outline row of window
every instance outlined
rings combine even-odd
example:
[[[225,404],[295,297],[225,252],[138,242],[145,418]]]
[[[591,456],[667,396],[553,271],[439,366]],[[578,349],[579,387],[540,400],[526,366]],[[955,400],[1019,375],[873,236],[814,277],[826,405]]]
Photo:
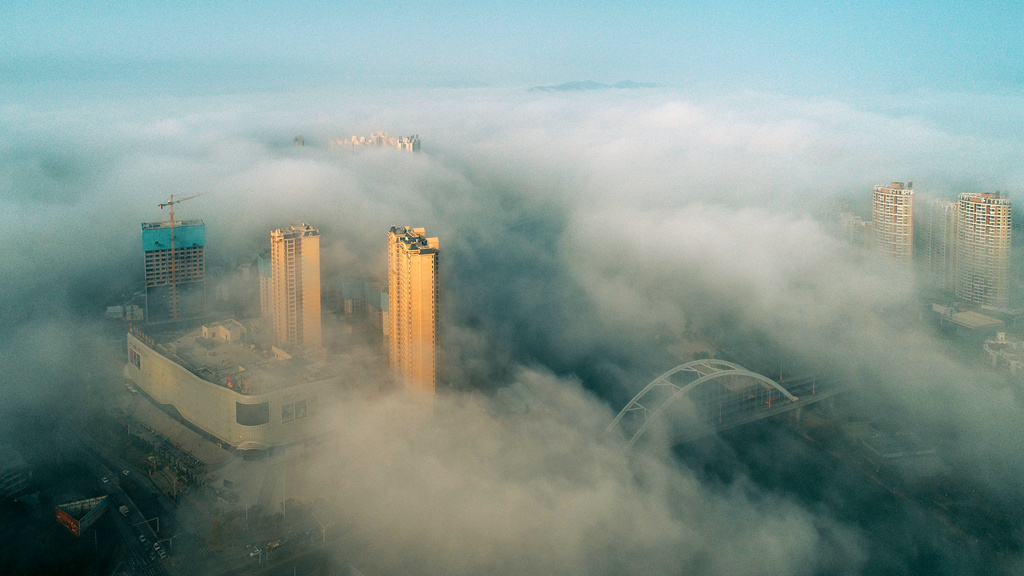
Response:
[[[181,248],[174,250],[174,258],[194,258],[202,256],[204,251],[202,248]],[[145,255],[147,260],[169,260],[171,257],[171,252],[170,248],[165,250],[153,251],[146,252]]]
[[[269,402],[264,402],[256,404],[248,404],[236,402],[236,423],[245,426],[257,426],[269,423],[270,419]],[[309,413],[306,399],[294,402],[286,403],[281,405],[281,423],[286,423],[307,418]]]
[[[281,418],[283,423],[285,423],[306,418],[308,414],[306,400],[302,400],[296,402],[283,404],[281,408]]]

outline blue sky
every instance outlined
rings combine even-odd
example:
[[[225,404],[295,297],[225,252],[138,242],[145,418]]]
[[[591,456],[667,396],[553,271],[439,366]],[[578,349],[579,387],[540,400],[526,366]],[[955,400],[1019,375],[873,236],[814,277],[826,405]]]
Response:
[[[970,3],[966,2],[651,2],[627,6],[623,3],[521,2],[490,5],[472,2],[227,2],[7,1],[0,22],[0,75],[45,75],[70,62],[78,74],[89,74],[77,65],[135,67],[151,72],[173,72],[182,65],[232,77],[287,77],[299,83],[426,86],[447,85],[527,86],[586,79],[608,82],[626,79],[711,90],[727,87],[819,94],[882,91],[1012,92],[1024,87],[1024,11],[1019,2]]]

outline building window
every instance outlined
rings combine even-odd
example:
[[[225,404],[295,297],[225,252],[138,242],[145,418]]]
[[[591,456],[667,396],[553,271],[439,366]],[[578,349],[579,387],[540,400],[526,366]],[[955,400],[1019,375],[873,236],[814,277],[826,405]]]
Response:
[[[257,426],[269,423],[270,417],[269,402],[265,402],[257,404],[244,404],[236,401],[236,422],[241,425],[246,426]]]
[[[306,418],[308,414],[307,404],[307,400],[301,400],[293,403],[287,403],[282,405],[282,422],[285,423]]]
[[[132,365],[141,370],[141,356],[137,350],[134,346],[129,346],[129,360]]]

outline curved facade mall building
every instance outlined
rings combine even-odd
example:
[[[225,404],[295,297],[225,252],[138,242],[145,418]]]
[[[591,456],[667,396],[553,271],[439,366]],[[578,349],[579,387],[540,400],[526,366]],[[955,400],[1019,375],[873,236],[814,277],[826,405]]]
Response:
[[[128,361],[123,374],[158,404],[173,406],[184,419],[214,437],[240,450],[263,450],[299,443],[315,435],[320,429],[317,417],[324,404],[341,383],[342,377],[330,373],[322,359],[293,356],[275,347],[269,352],[260,349],[245,339],[246,327],[232,320],[193,331],[169,342],[159,343],[134,328],[127,335]]]

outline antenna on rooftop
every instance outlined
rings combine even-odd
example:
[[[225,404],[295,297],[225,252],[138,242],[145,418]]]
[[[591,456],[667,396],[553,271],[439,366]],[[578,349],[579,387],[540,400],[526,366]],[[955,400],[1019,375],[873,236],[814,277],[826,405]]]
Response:
[[[176,200],[172,193],[169,199],[166,203],[162,203],[157,206],[161,209],[168,206],[170,215],[170,226],[171,236],[170,243],[171,277],[170,290],[171,294],[170,301],[171,314],[172,320],[178,320],[178,304],[179,300],[177,286],[177,272],[175,254],[175,217],[174,206],[182,202],[195,198],[205,193],[199,193]]]

